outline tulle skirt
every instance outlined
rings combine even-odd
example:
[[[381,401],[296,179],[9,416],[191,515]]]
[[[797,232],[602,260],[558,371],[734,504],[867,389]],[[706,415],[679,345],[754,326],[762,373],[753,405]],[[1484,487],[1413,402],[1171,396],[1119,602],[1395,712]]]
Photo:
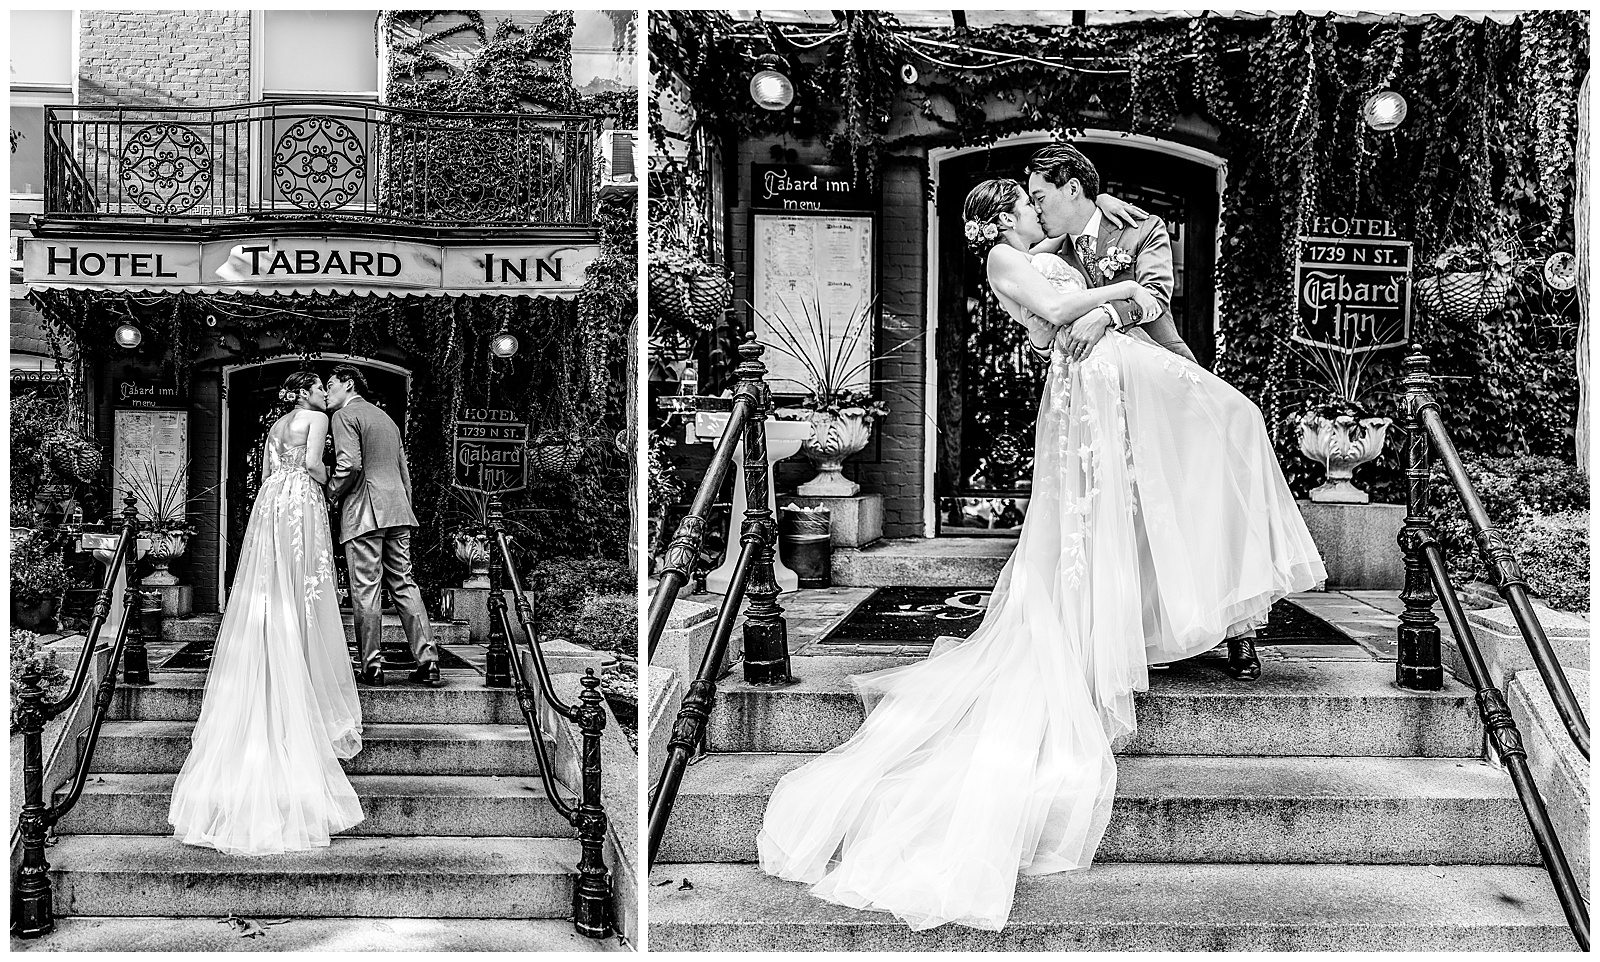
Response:
[[[869,714],[851,740],[782,778],[769,804],[758,840],[761,867],[771,875],[812,884],[813,894],[838,904],[893,913],[916,930],[953,922],[998,931],[1009,916],[1017,878],[1088,867],[1109,821],[1117,778],[1112,750],[1135,731],[1134,693],[1148,689],[1147,665],[1187,658],[1264,621],[1272,602],[1325,581],[1326,571],[1278,466],[1260,410],[1226,382],[1142,338],[1112,333],[1080,364],[1054,356],[1040,408],[1030,508],[1016,547],[999,577],[983,623],[969,639],[921,662],[853,678]]]
[[[211,847],[231,855],[267,855],[329,846],[331,835],[359,823],[364,816],[355,792],[338,762],[361,751],[361,715],[335,592],[332,544],[323,494],[303,469],[289,468],[276,472],[262,484],[249,521],[232,590],[214,650],[201,712],[193,733],[191,750],[175,783],[169,817],[176,837],[187,844]]]

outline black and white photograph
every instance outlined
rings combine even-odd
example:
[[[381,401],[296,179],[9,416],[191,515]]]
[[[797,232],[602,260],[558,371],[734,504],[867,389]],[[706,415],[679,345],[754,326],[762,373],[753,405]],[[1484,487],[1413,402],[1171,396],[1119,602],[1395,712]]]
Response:
[[[633,10],[13,10],[10,14],[10,487],[11,951],[628,952],[639,947],[637,689],[636,423],[640,15]]]
[[[649,951],[1569,951],[1589,948],[1590,11],[1584,9],[1364,12],[655,10],[648,14],[645,369],[647,682],[642,691]]]

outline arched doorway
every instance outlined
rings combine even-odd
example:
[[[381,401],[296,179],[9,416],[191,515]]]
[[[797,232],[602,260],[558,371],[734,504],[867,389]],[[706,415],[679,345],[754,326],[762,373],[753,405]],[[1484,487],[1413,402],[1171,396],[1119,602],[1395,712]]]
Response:
[[[929,160],[934,189],[929,215],[930,307],[928,349],[925,533],[930,536],[1015,535],[1026,513],[1038,393],[1046,366],[1027,348],[1025,334],[984,292],[980,264],[966,252],[961,213],[967,191],[991,176],[1018,178],[1035,150],[1056,138],[1047,132],[1015,136],[985,147],[932,151]],[[1180,333],[1203,365],[1210,367],[1215,359],[1215,268],[1224,164],[1222,157],[1182,145],[1107,131],[1090,131],[1071,140],[1097,165],[1104,190],[1162,216],[1172,237],[1175,283],[1171,307]]]
[[[309,361],[298,355],[227,367],[223,369],[223,385],[221,517],[223,575],[219,580],[218,595],[219,605],[225,604],[228,587],[232,581],[245,528],[261,479],[261,454],[265,437],[272,424],[271,412],[284,379],[296,370],[309,369],[326,379],[336,365],[349,363],[363,370],[371,392],[366,396],[404,426],[412,372],[402,366],[369,358],[324,353]],[[344,588],[342,569],[340,577],[341,596]]]

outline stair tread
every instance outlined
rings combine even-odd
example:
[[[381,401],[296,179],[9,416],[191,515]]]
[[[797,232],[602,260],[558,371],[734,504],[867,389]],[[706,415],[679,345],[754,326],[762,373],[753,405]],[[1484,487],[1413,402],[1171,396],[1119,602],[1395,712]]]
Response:
[[[363,741],[398,740],[423,741],[502,740],[529,741],[527,728],[518,724],[473,723],[394,724],[363,724]],[[196,723],[188,720],[151,720],[129,721],[106,721],[100,738],[159,738],[188,737]]]
[[[477,797],[512,799],[521,798],[545,799],[545,793],[536,775],[517,776],[386,774],[359,774],[347,776],[358,797],[365,799],[381,797],[406,798],[454,798]],[[84,795],[170,795],[177,777],[176,773],[106,774],[92,775],[84,790]]]
[[[335,836],[328,848],[282,854],[267,858],[241,858],[224,855],[212,849],[186,845],[169,836],[122,835],[66,836],[49,850],[52,873],[256,876],[269,875],[392,875],[415,876],[442,875],[572,875],[581,850],[577,839],[493,837],[486,838],[421,836],[371,838]]]
[[[316,951],[462,952],[467,951],[579,952],[625,951],[618,938],[590,939],[575,934],[571,921],[556,919],[508,919],[368,918],[295,918],[287,924],[268,926],[265,936],[244,939],[214,918],[150,917],[67,917],[57,918],[55,931],[43,939],[11,939],[11,951],[110,951],[131,952]]]
[[[419,685],[387,686],[380,688],[358,686],[357,693],[364,697],[416,693],[432,693],[458,690],[462,687],[449,684],[452,680],[472,680],[476,682],[474,687],[486,694],[511,693],[511,689],[491,689],[482,685],[482,673],[469,668],[442,669],[440,673],[447,683],[444,689],[435,689]],[[206,671],[174,671],[152,670],[150,685],[131,685],[119,681],[118,690],[145,691],[155,688],[196,689],[204,690],[208,675]],[[403,677],[401,673],[390,669],[388,676]]]
[[[1132,755],[1118,757],[1117,798],[1328,799],[1516,799],[1515,787],[1505,773],[1477,758]],[[688,770],[679,795],[770,795],[780,778],[818,756],[812,753],[732,753],[707,755]]]
[[[1276,925],[1343,928],[1377,924],[1438,928],[1459,924],[1565,928],[1564,917],[1543,868],[1523,866],[1128,863],[1098,863],[1087,871],[1019,879],[1009,928],[1112,925],[1258,927]],[[792,938],[804,938],[802,926],[842,924],[891,929],[905,926],[890,914],[849,909],[808,895],[805,885],[773,878],[752,864],[724,863],[658,864],[651,874],[650,915],[652,930],[679,925],[779,925],[793,929]],[[665,881],[693,883],[688,890]],[[948,933],[950,925],[932,932]]]

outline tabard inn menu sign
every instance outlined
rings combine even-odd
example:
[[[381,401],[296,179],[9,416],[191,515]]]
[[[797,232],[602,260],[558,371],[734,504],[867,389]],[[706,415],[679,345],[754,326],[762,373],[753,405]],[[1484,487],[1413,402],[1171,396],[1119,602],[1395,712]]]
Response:
[[[489,494],[523,490],[527,485],[527,444],[529,435],[527,423],[518,421],[513,411],[495,408],[467,408],[457,422],[453,442],[453,483],[460,489]]]
[[[857,188],[849,170],[845,167],[792,164],[752,164],[751,205],[752,209],[795,212],[857,210],[869,209],[869,199]]]
[[[1312,346],[1352,354],[1406,345],[1409,338],[1412,271],[1412,245],[1398,237],[1391,223],[1385,220],[1341,217],[1317,217],[1312,220],[1311,235],[1299,237],[1295,277],[1298,323],[1292,339]]]

